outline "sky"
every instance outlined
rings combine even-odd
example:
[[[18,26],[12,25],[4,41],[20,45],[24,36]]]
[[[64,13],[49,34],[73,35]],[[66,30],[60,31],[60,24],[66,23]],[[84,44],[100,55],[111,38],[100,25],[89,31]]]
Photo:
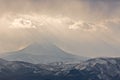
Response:
[[[36,43],[42,43],[47,42],[55,44],[62,49],[70,53],[77,55],[89,57],[120,57],[120,48],[119,50],[120,44],[120,1],[118,0],[0,0],[0,55],[3,55],[7,52],[16,51],[22,49],[31,44]]]

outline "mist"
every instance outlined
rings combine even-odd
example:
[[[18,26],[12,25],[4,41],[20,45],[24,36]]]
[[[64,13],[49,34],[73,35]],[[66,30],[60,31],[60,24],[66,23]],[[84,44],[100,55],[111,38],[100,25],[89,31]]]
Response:
[[[120,27],[120,9],[119,11],[120,5],[120,1],[118,0],[0,0],[0,17],[1,15],[0,24],[0,51],[1,55],[5,54],[5,52],[16,51],[24,48],[30,44],[34,43],[38,43],[49,42],[55,44],[64,50],[73,54],[82,56],[93,57],[116,56],[120,56],[119,52],[120,52],[119,48],[120,40],[120,31],[119,33]]]

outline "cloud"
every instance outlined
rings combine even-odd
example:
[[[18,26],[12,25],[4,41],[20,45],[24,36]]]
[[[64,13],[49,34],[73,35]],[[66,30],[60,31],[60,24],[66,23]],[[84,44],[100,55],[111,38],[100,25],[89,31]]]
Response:
[[[23,14],[19,15],[15,15],[17,16],[8,15],[10,16],[6,18],[7,21],[7,18],[11,19],[7,22],[9,22],[8,26],[9,24],[9,28],[16,29],[39,29],[37,30],[43,29],[43,28],[47,30],[48,28],[50,30],[48,30],[49,32],[52,28],[53,29],[52,32],[55,29],[63,30],[67,29],[65,30],[77,30],[87,32],[92,32],[99,31],[97,32],[103,31],[107,31],[108,29],[106,22],[107,23],[111,21],[104,21],[104,23],[98,23],[88,22],[77,20],[72,19],[68,17],[60,16],[53,17],[46,15],[42,15],[32,14],[26,15]],[[113,20],[112,21],[113,23],[117,23],[115,22],[119,23],[117,21]]]
[[[14,50],[18,50],[21,46],[25,45],[25,46],[32,43],[36,42],[40,42],[40,43],[45,41],[50,42],[55,42],[64,35],[66,31],[65,29],[69,29],[67,28],[67,24],[71,24],[69,22],[70,19],[66,17],[53,17],[46,15],[29,14],[21,14],[15,15],[11,14],[7,15],[9,14],[2,16],[0,20],[0,44],[3,45],[0,49],[1,52]],[[17,47],[18,49],[16,49]]]
[[[29,29],[30,28],[36,28],[36,27],[32,22],[32,21],[26,19],[20,18],[18,18],[14,20],[11,24],[10,28],[24,28],[22,29],[27,28]]]
[[[0,51],[4,52],[5,51],[17,50],[20,48],[32,43],[36,42],[40,42],[47,41],[53,43],[55,43],[63,48],[75,54],[86,56],[99,56],[103,55],[107,53],[106,55],[115,55],[117,56],[120,51],[118,50],[120,41],[120,31],[119,33],[120,27],[119,28],[120,22],[120,1],[116,0],[23,0],[0,0],[0,8],[1,6],[0,13],[0,18],[1,16],[0,23],[0,46]]]
[[[108,31],[108,27],[103,24],[102,26],[100,23],[89,23],[82,21],[78,21],[76,22],[73,23],[75,24],[69,25],[69,29],[73,30],[77,30],[87,32],[95,32],[98,31],[96,32],[105,31],[107,32]]]
[[[45,41],[56,44],[62,48],[67,51],[72,52],[75,54],[85,56],[100,56],[104,55],[110,48],[109,55],[113,56],[114,51],[116,53],[120,51],[117,49],[115,49],[119,47],[118,43],[120,42],[119,35],[116,35],[116,31],[117,29],[119,34],[119,28],[118,26],[120,25],[119,20],[119,18],[111,19],[107,19],[103,21],[99,22],[88,22],[80,20],[76,20],[69,17],[63,16],[54,16],[33,14],[22,14],[14,15],[8,14],[10,15],[3,16],[0,20],[1,25],[0,40],[0,44],[3,45],[1,49],[0,47],[1,52],[17,50],[23,48],[27,45],[35,42],[39,42],[40,43]],[[3,23],[6,22],[6,24]],[[35,27],[35,28],[33,27],[34,25]],[[116,54],[114,55],[119,55],[117,54]],[[112,49],[111,47],[112,45]]]
[[[21,13],[25,14],[23,13],[30,13],[34,12],[40,14],[52,15],[53,16],[58,15],[62,15],[77,19],[80,19],[88,21],[98,21],[102,19],[103,20],[107,18],[111,18],[120,16],[119,13],[120,15],[120,9],[119,11],[120,5],[120,1],[116,0],[112,1],[114,0],[49,0],[51,1],[47,0],[24,0],[26,1],[20,0],[0,0],[0,8],[1,6],[0,14],[13,13],[19,14]],[[73,6],[74,5],[76,6]]]

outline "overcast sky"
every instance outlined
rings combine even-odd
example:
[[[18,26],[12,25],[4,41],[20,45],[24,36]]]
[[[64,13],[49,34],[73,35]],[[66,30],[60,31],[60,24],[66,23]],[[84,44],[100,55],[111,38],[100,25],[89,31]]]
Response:
[[[0,51],[1,55],[5,54],[5,52],[7,52],[19,50],[33,43],[40,43],[47,42],[55,44],[64,50],[77,55],[91,57],[98,57],[115,56],[119,57],[120,55],[120,4],[120,0],[0,0]]]

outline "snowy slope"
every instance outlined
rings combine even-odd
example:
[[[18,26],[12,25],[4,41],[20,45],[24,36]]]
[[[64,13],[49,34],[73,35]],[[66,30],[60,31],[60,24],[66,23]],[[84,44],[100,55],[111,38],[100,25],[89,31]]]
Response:
[[[60,62],[76,62],[85,60],[88,58],[76,56],[68,53],[64,51],[55,45],[48,43],[44,43],[40,44],[32,44],[25,48],[19,51],[7,53],[9,54],[11,54],[3,57],[3,58],[7,60],[18,61],[23,61],[33,63],[45,63]]]
[[[15,61],[8,61],[1,59],[0,60],[0,80],[120,80],[120,58],[94,58],[96,59],[92,59],[78,63],[71,64],[59,62],[55,63],[47,64],[33,64],[25,62]]]

